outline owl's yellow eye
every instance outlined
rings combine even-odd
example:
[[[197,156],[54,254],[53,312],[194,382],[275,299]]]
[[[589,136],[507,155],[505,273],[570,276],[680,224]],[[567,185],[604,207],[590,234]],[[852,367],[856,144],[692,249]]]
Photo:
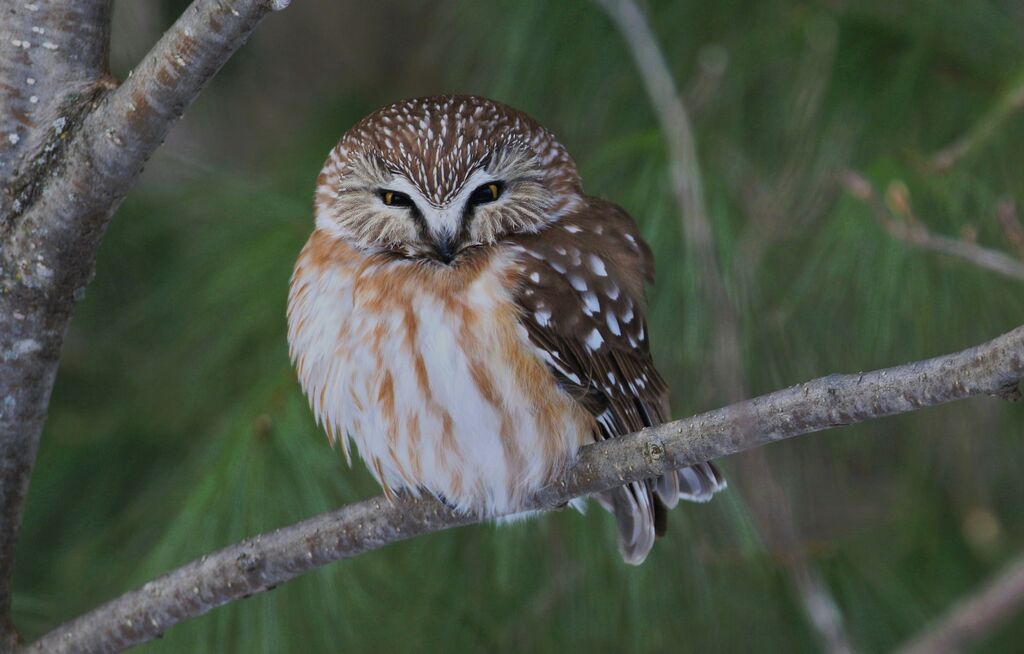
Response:
[[[504,188],[504,183],[499,181],[495,181],[480,186],[473,191],[468,200],[468,206],[474,206],[493,202],[499,198]]]
[[[414,205],[410,197],[406,194],[401,192],[385,189],[380,189],[378,193],[381,200],[385,205],[393,207],[410,207]]]

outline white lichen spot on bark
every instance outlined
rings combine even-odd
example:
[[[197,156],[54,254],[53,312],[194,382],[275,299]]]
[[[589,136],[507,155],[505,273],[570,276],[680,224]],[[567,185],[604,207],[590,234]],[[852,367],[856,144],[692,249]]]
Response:
[[[23,339],[16,342],[9,351],[4,353],[3,358],[4,361],[11,361],[16,359],[36,352],[42,349],[42,345],[34,339]]]
[[[4,398],[2,415],[7,416],[12,416],[16,408],[16,400],[13,395],[9,395]]]

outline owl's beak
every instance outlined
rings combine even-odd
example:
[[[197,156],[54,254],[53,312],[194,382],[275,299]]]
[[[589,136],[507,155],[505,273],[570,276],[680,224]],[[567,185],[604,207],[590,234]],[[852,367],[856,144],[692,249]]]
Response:
[[[437,260],[447,265],[453,261],[458,250],[458,237],[446,235],[438,235],[433,242],[434,250]]]

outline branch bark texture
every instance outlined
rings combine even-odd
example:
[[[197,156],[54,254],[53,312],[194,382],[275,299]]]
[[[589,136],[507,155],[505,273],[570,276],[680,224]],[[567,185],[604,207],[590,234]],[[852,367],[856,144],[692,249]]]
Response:
[[[74,309],[93,275],[96,253],[111,217],[166,133],[217,70],[238,49],[265,14],[288,3],[277,0],[196,0],[119,88],[107,71],[111,0],[6,2],[0,26],[0,121],[3,127],[0,155],[0,375],[0,651],[12,641],[9,617],[13,551],[25,496],[47,410],[64,336]]]
[[[977,396],[992,395],[1009,400],[1021,400],[1020,384],[1024,374],[1024,325],[982,345],[953,354],[866,373],[828,376],[709,412],[582,448],[574,465],[533,499],[532,508],[552,511],[574,498],[792,437]],[[474,516],[455,513],[431,498],[400,498],[392,504],[382,496],[345,507],[222,549],[158,578],[58,628],[23,650],[27,652],[116,652],[159,636],[169,627],[221,605],[272,588],[320,566],[419,535],[477,522]]]

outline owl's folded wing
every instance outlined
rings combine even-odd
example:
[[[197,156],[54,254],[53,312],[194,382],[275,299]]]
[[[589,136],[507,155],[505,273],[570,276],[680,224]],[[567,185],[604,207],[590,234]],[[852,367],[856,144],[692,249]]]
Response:
[[[562,388],[595,417],[602,438],[616,437],[667,421],[669,417],[667,387],[650,356],[645,315],[644,282],[653,280],[653,257],[628,214],[610,203],[592,199],[586,208],[560,220],[539,234],[517,238],[524,270],[517,300],[522,312],[520,319],[539,355],[546,361]],[[632,483],[596,498],[617,517],[621,549],[627,562],[640,564],[665,526],[665,510],[675,505],[679,498],[704,501],[726,484],[712,464],[702,464],[650,481]]]

